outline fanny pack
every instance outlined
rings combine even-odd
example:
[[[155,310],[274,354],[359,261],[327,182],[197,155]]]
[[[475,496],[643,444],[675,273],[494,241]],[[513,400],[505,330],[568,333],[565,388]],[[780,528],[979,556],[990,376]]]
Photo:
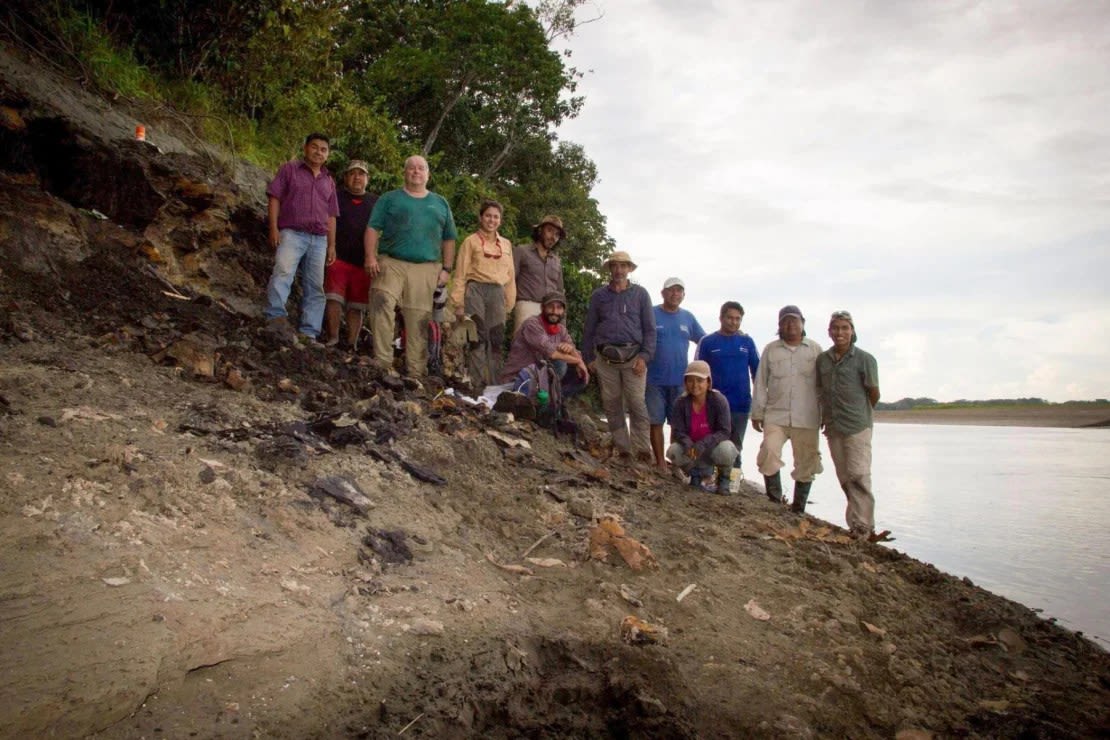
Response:
[[[609,344],[597,345],[596,350],[597,354],[607,361],[613,364],[622,364],[631,360],[639,354],[641,347],[640,343],[627,343],[623,344]]]

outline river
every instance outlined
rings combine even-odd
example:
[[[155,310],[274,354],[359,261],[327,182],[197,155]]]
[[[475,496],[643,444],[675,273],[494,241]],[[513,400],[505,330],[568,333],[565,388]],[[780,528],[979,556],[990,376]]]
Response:
[[[1079,631],[1105,648],[1110,648],[1110,446],[1110,429],[1076,429],[879,423],[874,432],[873,484],[876,497],[876,529],[889,529],[897,539],[890,546],[991,591],[1038,610],[1068,629]],[[837,524],[844,525],[844,497],[837,483],[832,462],[822,441],[822,458],[826,469],[814,484],[807,512]],[[760,480],[754,461],[761,435],[748,429],[743,457],[746,478]],[[788,467],[783,489],[788,489]]]

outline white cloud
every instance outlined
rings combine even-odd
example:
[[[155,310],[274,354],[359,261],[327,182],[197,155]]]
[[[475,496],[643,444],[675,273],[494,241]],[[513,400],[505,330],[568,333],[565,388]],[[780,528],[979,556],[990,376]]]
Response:
[[[582,144],[598,165],[602,181],[595,192],[615,238],[642,266],[634,275],[655,296],[664,278],[677,273],[687,281],[687,306],[711,329],[724,299],[740,300],[747,310],[745,326],[760,344],[770,340],[779,306],[797,302],[810,317],[810,335],[826,342],[823,326],[829,311],[846,306],[858,316],[862,340],[880,359],[885,396],[992,397],[1014,394],[1050,398],[1110,396],[1110,298],[1103,284],[1110,269],[1110,140],[1102,121],[1110,119],[1110,4],[1081,2],[1003,4],[834,1],[671,3],[597,0],[606,17],[582,27],[570,41],[577,66],[596,70],[581,83],[587,106],[559,135]]]

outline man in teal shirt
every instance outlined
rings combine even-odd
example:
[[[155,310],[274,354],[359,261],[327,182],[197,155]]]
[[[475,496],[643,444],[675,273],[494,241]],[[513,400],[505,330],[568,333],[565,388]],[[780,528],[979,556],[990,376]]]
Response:
[[[372,279],[370,305],[374,358],[381,367],[391,368],[393,363],[394,311],[399,305],[406,330],[405,358],[407,374],[413,377],[421,377],[427,373],[428,328],[432,317],[434,293],[437,287],[446,284],[453,268],[457,233],[450,206],[443,197],[427,189],[429,170],[426,159],[413,155],[405,161],[403,188],[383,194],[375,205],[365,234],[365,269]]]
[[[871,445],[873,425],[872,412],[880,397],[877,363],[872,355],[855,346],[857,339],[851,314],[847,311],[835,311],[831,317],[828,332],[834,346],[817,357],[817,381],[822,423],[839,482],[847,498],[846,520],[850,530],[856,537],[869,538],[874,534],[874,499],[871,486]]]

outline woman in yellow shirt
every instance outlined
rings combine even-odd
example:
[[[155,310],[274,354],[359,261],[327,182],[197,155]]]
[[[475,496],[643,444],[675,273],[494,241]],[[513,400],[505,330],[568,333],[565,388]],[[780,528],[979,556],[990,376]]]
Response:
[[[479,211],[479,230],[465,239],[458,249],[451,292],[456,318],[460,320],[467,315],[474,321],[479,339],[468,346],[467,365],[473,384],[489,385],[496,383],[501,371],[506,317],[517,299],[511,241],[497,234],[502,218],[502,205],[495,201],[482,201]]]

